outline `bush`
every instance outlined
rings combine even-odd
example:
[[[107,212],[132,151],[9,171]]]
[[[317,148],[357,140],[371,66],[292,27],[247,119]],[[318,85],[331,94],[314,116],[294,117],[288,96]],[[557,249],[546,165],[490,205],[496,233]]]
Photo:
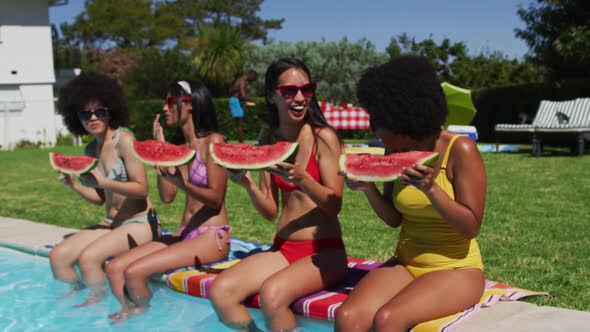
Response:
[[[191,60],[189,56],[182,53],[176,49],[170,49],[163,52],[155,48],[149,48],[141,51],[141,60],[134,65],[130,69],[123,77],[124,84],[127,95],[140,99],[162,98],[169,83],[175,80],[196,78],[197,76],[195,67],[191,64]]]
[[[524,113],[534,118],[538,107],[541,100],[551,100],[555,101],[568,100],[583,97],[589,97],[588,93],[589,79],[584,79],[580,80],[573,80],[556,83],[539,83],[489,89],[482,90],[473,92],[474,102],[477,112],[472,124],[477,128],[479,140],[491,142],[495,140],[494,128],[497,123],[510,123],[515,124],[519,123],[519,113]],[[521,143],[531,143],[530,142],[519,142]]]
[[[152,139],[152,124],[157,113],[162,114],[163,100],[135,100],[129,102],[129,106],[131,115],[130,128],[138,140]],[[266,110],[263,98],[254,98],[256,106],[245,108],[245,118],[244,131],[246,140],[255,140],[257,137],[262,124],[261,116],[266,114]],[[217,117],[219,132],[224,135],[230,140],[237,140],[237,131],[235,122],[230,114],[228,104],[228,98],[214,98],[214,102],[217,112]],[[168,128],[164,125],[165,134],[168,139],[177,131],[173,128]]]

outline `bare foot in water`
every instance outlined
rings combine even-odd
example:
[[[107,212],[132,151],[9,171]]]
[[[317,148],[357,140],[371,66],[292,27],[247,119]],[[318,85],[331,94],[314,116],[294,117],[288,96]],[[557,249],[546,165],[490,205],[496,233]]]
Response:
[[[131,308],[108,316],[112,319],[111,324],[114,325],[124,322],[128,319],[134,316],[137,316],[141,314],[145,311],[145,308],[141,307],[134,307],[136,308]]]
[[[74,305],[75,308],[79,308],[86,307],[99,303],[106,295],[106,291],[95,291],[97,292],[92,292],[89,296],[84,302],[80,304]]]
[[[71,297],[75,295],[81,290],[84,288],[84,285],[80,283],[74,283],[73,285],[72,283],[71,289],[67,294],[57,297],[56,300],[62,300]]]

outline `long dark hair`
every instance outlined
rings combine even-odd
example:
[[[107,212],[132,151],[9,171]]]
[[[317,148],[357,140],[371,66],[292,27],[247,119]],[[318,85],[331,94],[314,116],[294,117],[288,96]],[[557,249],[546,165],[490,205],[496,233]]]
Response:
[[[278,84],[279,77],[286,71],[292,68],[300,69],[305,72],[310,82],[313,82],[310,71],[304,62],[295,58],[282,58],[271,63],[266,72],[265,77],[265,98],[268,115],[268,121],[271,128],[270,133],[274,132],[279,126],[279,121],[278,110],[275,104],[270,102],[269,98],[274,94]],[[315,93],[314,93],[308,106],[308,110],[305,116],[304,121],[309,124],[312,128],[329,128],[337,133],[335,129],[327,122],[320,107]],[[314,129],[314,135],[316,135],[316,131]]]
[[[185,81],[175,81],[169,84],[167,89],[167,93],[176,98],[177,110],[181,110],[181,97],[191,97],[192,109],[191,113],[196,136],[199,137],[205,136],[212,132],[217,132],[218,130],[216,111],[209,89],[200,80],[189,80]],[[179,129],[171,140],[172,143],[179,144],[184,143],[184,137]]]

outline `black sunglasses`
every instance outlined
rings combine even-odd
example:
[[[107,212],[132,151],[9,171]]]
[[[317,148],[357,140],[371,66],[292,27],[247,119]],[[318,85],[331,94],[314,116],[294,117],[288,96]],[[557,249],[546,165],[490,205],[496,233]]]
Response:
[[[96,108],[92,111],[80,111],[76,113],[81,121],[89,121],[93,114],[98,119],[103,119],[107,117],[108,115],[108,109],[105,107],[100,107]]]

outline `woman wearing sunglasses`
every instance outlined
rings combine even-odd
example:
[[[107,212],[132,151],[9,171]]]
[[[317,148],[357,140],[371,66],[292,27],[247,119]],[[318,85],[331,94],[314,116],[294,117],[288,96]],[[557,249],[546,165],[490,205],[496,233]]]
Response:
[[[337,174],[341,146],[338,136],[325,119],[319,107],[315,94],[315,84],[306,65],[299,60],[288,58],[273,62],[268,68],[265,78],[265,95],[271,128],[268,135],[261,140],[261,144],[270,144],[279,141],[298,142],[299,148],[294,164],[282,162],[260,173],[260,182],[257,186],[249,172],[230,172],[231,178],[247,191],[256,209],[267,220],[272,221],[278,216],[277,230],[271,250],[250,256],[223,272],[214,280],[211,290],[211,299],[221,321],[229,327],[242,330],[256,328],[248,312],[242,303],[249,296],[259,292],[261,307],[265,315],[268,328],[273,331],[294,329],[297,324],[290,306],[296,299],[335,284],[344,277],[347,267],[347,256],[342,239],[338,216],[342,205],[343,178]]]
[[[185,205],[179,229],[171,235],[142,245],[116,258],[107,265],[107,273],[112,291],[122,306],[122,311],[108,316],[116,322],[124,321],[127,317],[142,313],[148,305],[152,295],[147,283],[150,276],[160,274],[173,269],[212,263],[226,258],[229,251],[230,231],[224,202],[227,184],[227,176],[223,169],[217,166],[209,154],[208,146],[212,143],[224,143],[224,137],[217,133],[216,113],[210,93],[203,83],[198,81],[180,81],[169,84],[163,110],[166,126],[178,128],[180,141],[173,141],[177,144],[183,144],[196,151],[196,156],[192,162],[186,165],[174,168],[156,168],[159,196],[164,203],[171,203],[180,189],[186,193]],[[165,141],[163,129],[159,121],[161,117],[158,113],[153,123],[153,135],[156,140]]]
[[[99,223],[67,237],[50,252],[50,262],[53,273],[56,279],[69,283],[75,291],[85,285],[90,288],[89,298],[79,306],[89,305],[99,301],[105,294],[106,279],[103,264],[107,258],[118,255],[128,250],[133,246],[149,241],[158,236],[158,225],[157,218],[148,218],[148,211],[153,207],[148,198],[148,187],[145,167],[135,158],[132,151],[133,135],[121,128],[129,123],[129,114],[122,89],[117,82],[101,74],[83,73],[70,81],[59,91],[58,109],[68,130],[75,135],[91,134],[95,138],[85,149],[85,154],[99,159],[95,169],[79,178],[66,174],[58,173],[59,180],[85,200],[91,203],[105,206],[106,215]],[[75,264],[79,265],[83,283],[81,283],[75,268]]]

